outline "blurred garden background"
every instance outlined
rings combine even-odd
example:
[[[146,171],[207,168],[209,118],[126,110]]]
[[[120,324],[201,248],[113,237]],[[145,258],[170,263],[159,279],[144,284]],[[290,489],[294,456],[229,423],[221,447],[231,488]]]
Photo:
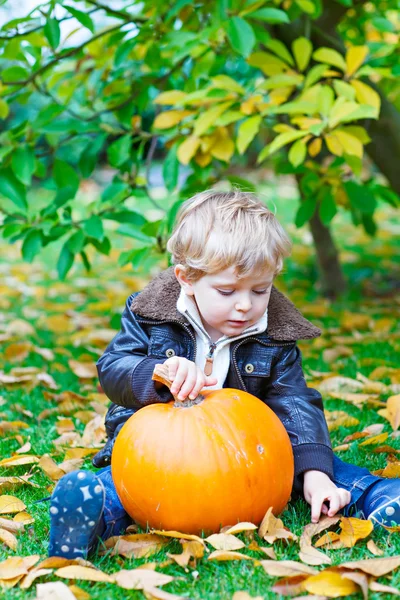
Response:
[[[0,1],[0,342],[0,583],[5,598],[47,598],[45,584],[65,582],[57,597],[94,598],[194,598],[247,600],[308,593],[324,597],[389,597],[400,588],[397,559],[400,549],[397,532],[375,531],[344,541],[340,523],[319,546],[324,556],[298,562],[321,572],[320,589],[302,572],[300,580],[280,582],[266,559],[299,561],[299,542],[309,521],[309,509],[302,500],[290,505],[281,518],[297,539],[268,542],[252,530],[238,533],[247,559],[219,561],[188,552],[182,560],[180,540],[130,538],[94,556],[91,573],[62,574],[63,563],[45,563],[48,535],[48,503],[42,502],[63,474],[78,467],[91,468],[91,457],[105,441],[104,418],[108,401],[98,384],[95,362],[118,330],[125,300],[170,263],[164,248],[180,203],[201,189],[238,187],[255,192],[277,215],[294,241],[293,252],[276,284],[323,333],[319,339],[300,343],[307,383],[322,392],[333,446],[340,457],[388,477],[399,477],[400,371],[399,364],[400,264],[399,241],[400,146],[399,51],[400,14],[398,1],[319,0],[178,2],[160,4],[122,0],[108,3],[66,1],[23,4]],[[140,567],[172,577],[138,591],[106,579],[120,571]],[[347,561],[390,559],[380,571],[358,569],[355,581],[328,570]],[[299,578],[297,571],[281,575]]]

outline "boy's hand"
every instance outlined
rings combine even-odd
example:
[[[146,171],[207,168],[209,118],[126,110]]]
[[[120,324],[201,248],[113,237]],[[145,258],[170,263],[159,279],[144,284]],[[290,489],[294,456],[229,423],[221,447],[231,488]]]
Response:
[[[169,378],[173,383],[170,390],[173,395],[177,395],[179,400],[184,401],[188,398],[195,399],[203,387],[215,385],[218,381],[215,377],[205,375],[203,371],[193,362],[183,357],[174,356],[166,360],[164,363],[168,368],[169,374]]]
[[[317,523],[322,513],[331,517],[350,502],[351,498],[351,493],[342,488],[338,488],[324,472],[313,470],[309,470],[304,473],[304,485],[303,490],[305,499],[311,506],[311,522]],[[329,501],[329,507],[323,503]]]

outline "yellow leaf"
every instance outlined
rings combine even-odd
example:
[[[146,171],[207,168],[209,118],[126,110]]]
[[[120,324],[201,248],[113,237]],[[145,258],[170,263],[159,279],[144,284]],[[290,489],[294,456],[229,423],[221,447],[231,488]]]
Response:
[[[254,524],[249,522],[241,522],[225,530],[224,533],[229,534],[235,534],[240,532],[247,531],[256,530],[257,528],[258,527]]]
[[[358,80],[352,80],[350,83],[356,91],[356,97],[357,101],[361,104],[365,104],[374,107],[379,112],[381,104],[380,96],[376,91],[369,86],[362,82]]]
[[[278,89],[272,90],[269,94],[269,99],[271,104],[274,105],[279,105],[286,101],[292,92],[293,88],[291,87],[283,87]]]
[[[266,76],[272,76],[283,72],[288,69],[288,65],[283,61],[272,54],[265,52],[256,52],[247,57],[247,62],[252,66],[260,68]]]
[[[184,92],[179,90],[168,90],[170,91],[163,92],[157,96],[154,100],[155,104],[168,105],[174,105],[182,102],[182,100],[188,95]]]
[[[364,145],[370,142],[372,140],[371,139],[366,131],[364,127],[354,125],[350,125],[345,127],[341,128],[343,130],[360,140]],[[375,328],[377,321],[373,321],[373,328],[375,331]],[[371,323],[370,319],[368,323]]]
[[[328,532],[322,536],[316,541],[315,546],[317,548],[325,546],[330,546],[335,542],[339,541],[340,539],[340,535],[335,532]]]
[[[292,44],[292,49],[295,60],[299,70],[302,72],[307,68],[311,56],[312,50],[312,44],[308,38],[300,37],[296,38]]]
[[[179,147],[177,151],[177,157],[181,164],[187,165],[193,157],[197,151],[200,145],[201,140],[193,135],[188,137],[184,141]]]
[[[261,124],[262,117],[260,115],[256,115],[247,119],[239,126],[237,140],[237,147],[240,154],[243,154],[255,136],[258,132]]]
[[[203,545],[205,545],[205,544],[204,540],[200,537],[194,534],[189,534],[180,532],[173,530],[166,530],[168,531],[160,530],[151,530],[150,534],[156,534],[161,536],[187,540],[191,540],[199,542]]]
[[[388,419],[391,425],[393,430],[397,430],[400,424],[400,394],[392,396],[387,399],[387,403]]]
[[[17,513],[22,511],[27,507],[21,500],[14,496],[8,495],[0,495],[0,514]]]
[[[263,568],[268,575],[276,577],[277,576],[296,576],[300,574],[306,574],[313,575],[318,572],[316,569],[293,560],[281,560],[277,561],[273,560],[261,560],[260,563]]]
[[[40,569],[36,568],[36,569],[31,570],[23,579],[20,584],[20,588],[23,589],[27,589],[31,586],[35,579],[36,579],[45,575],[52,573],[52,569]]]
[[[217,550],[208,555],[208,560],[226,561],[239,560],[254,560],[253,558],[247,555],[237,552],[232,552],[221,550]]]
[[[340,522],[341,531],[340,536],[340,540],[344,546],[350,548],[354,546],[359,539],[363,539],[369,536],[373,529],[373,525],[372,521],[365,519],[359,519],[351,517],[347,518],[343,517]]]
[[[78,377],[82,379],[86,379],[97,378],[97,370],[95,362],[86,362],[78,361],[71,359],[68,362],[68,364],[74,374]]]
[[[202,167],[206,166],[211,162],[212,158],[212,157],[211,153],[207,153],[197,152],[197,153],[194,159],[197,164]]]
[[[153,127],[157,129],[168,129],[176,125],[182,121],[182,120],[193,112],[186,110],[171,110],[169,111],[163,112],[156,116],[155,121],[154,119]]]
[[[6,544],[11,550],[16,551],[18,542],[17,541],[16,537],[9,531],[5,529],[0,528],[0,541]]]
[[[243,542],[233,535],[224,533],[217,534],[213,534],[205,539],[210,544],[217,550],[237,550],[246,546]]]
[[[342,55],[337,51],[331,48],[323,47],[316,50],[313,54],[313,58],[317,61],[322,63],[326,63],[334,66],[340,69],[345,72],[347,67],[344,59]]]
[[[238,83],[232,78],[226,75],[221,74],[211,78],[212,84],[213,87],[230,91],[235,92],[239,94],[245,94],[245,89]]]
[[[350,134],[343,130],[335,129],[335,135],[339,142],[342,146],[346,154],[353,155],[362,158],[363,154],[363,144],[354,136]]]
[[[332,571],[326,570],[316,575],[309,577],[303,584],[305,589],[312,594],[331,597],[345,596],[357,592],[359,589],[355,582],[342,577],[340,573]]]
[[[48,477],[54,481],[58,480],[66,473],[60,468],[59,468],[57,464],[50,455],[46,454],[41,457],[38,465],[44,472]]]
[[[101,571],[93,568],[83,566],[75,565],[68,565],[70,566],[63,567],[57,570],[54,574],[59,577],[70,579],[77,579],[82,580],[99,582],[114,583],[115,581],[114,577],[112,577]]]
[[[301,561],[307,564],[316,566],[324,564],[331,564],[331,560],[330,557],[310,545],[303,544],[299,553],[299,557]]]
[[[363,63],[369,51],[367,46],[351,46],[347,51],[345,59],[346,61],[346,74],[348,77],[354,74]]]
[[[195,122],[193,134],[196,136],[200,136],[207,131],[210,127],[214,125],[217,118],[223,114],[233,103],[230,101],[221,103],[207,110],[200,115]]]
[[[17,513],[13,518],[13,522],[14,522],[23,526],[26,525],[30,524],[35,522],[35,520],[28,512],[24,511]]]
[[[229,136],[225,128],[218,128],[215,138],[215,142],[212,146],[210,150],[211,155],[216,158],[225,162],[229,162],[233,154],[234,150],[234,142]]]
[[[379,444],[384,442],[388,438],[388,434],[389,433],[385,432],[372,437],[371,437],[364,441],[360,443],[359,442],[359,446],[365,446]]]
[[[265,539],[269,543],[273,543],[277,539],[291,539],[295,540],[297,539],[296,535],[291,532],[286,528],[284,527],[283,522],[280,518],[275,517],[272,512],[272,506],[267,511],[259,527],[258,534],[261,538]]]
[[[317,156],[320,152],[322,147],[322,139],[320,138],[315,138],[308,146],[308,152],[311,157]]]
[[[324,138],[325,142],[328,149],[331,153],[338,156],[342,156],[343,152],[343,148],[340,142],[336,136],[337,135],[331,134],[333,133],[329,133],[324,136]]]
[[[367,542],[367,547],[370,552],[376,556],[382,556],[384,553],[384,551],[380,549],[372,539]]]
[[[259,94],[252,96],[240,104],[240,112],[246,115],[250,115],[256,112],[256,104],[262,101],[262,96]]]

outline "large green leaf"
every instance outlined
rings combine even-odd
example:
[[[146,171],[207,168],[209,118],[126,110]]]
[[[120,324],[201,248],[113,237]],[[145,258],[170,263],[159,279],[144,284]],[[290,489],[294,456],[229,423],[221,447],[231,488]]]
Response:
[[[12,166],[15,176],[24,184],[29,186],[31,182],[32,175],[35,170],[35,158],[34,153],[31,147],[25,144],[20,146],[13,152],[12,161]]]
[[[229,20],[227,28],[227,35],[232,48],[244,57],[248,57],[251,53],[256,41],[254,32],[250,24],[242,18],[235,16]]]
[[[249,18],[253,18],[261,20],[270,23],[274,24],[283,23],[289,23],[290,21],[288,14],[284,11],[279,9],[273,8],[262,8],[247,15]]]
[[[130,154],[132,143],[132,138],[130,134],[128,134],[121,137],[112,143],[108,148],[107,153],[110,164],[115,167],[120,167],[130,158]]]
[[[59,276],[61,280],[65,279],[68,272],[71,268],[74,262],[74,255],[71,251],[68,246],[68,240],[63,246],[60,253],[57,264],[57,269]]]
[[[179,162],[177,158],[177,144],[174,144],[170,149],[163,163],[163,177],[165,185],[168,191],[173,191],[176,187],[178,182],[179,170]]]
[[[64,8],[66,8],[70,14],[76,18],[84,27],[88,29],[93,33],[94,31],[94,24],[89,14],[83,12],[71,6],[63,4]]]
[[[255,115],[250,117],[240,124],[238,131],[237,142],[237,147],[240,154],[243,154],[258,132],[261,124],[262,118],[260,115]]]
[[[376,207],[376,198],[372,190],[371,190],[365,185],[360,185],[353,181],[346,181],[343,185],[352,205],[356,208],[363,214],[372,215]]]
[[[42,247],[42,236],[40,230],[31,230],[27,235],[24,240],[21,251],[23,257],[26,261],[31,263],[34,257],[38,254]]]
[[[46,37],[50,45],[53,49],[57,48],[60,42],[60,28],[59,23],[56,19],[52,18],[48,18],[45,25],[43,30]]]
[[[314,213],[316,208],[316,198],[305,198],[301,203],[296,215],[295,220],[295,225],[299,228],[303,226],[306,222],[310,220]]]
[[[1,194],[13,202],[17,207],[25,212],[27,208],[26,195],[26,191],[24,186],[18,181],[13,173],[10,168],[0,170],[0,194]]]
[[[102,242],[104,238],[104,231],[102,222],[101,218],[97,215],[91,215],[87,220],[83,222],[82,227],[85,232],[89,237],[94,238],[100,242]]]

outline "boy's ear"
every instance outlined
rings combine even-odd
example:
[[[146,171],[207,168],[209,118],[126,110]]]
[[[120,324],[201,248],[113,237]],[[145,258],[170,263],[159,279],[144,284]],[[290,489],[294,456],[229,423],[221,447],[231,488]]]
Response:
[[[174,269],[174,272],[177,279],[180,284],[182,289],[184,290],[187,295],[194,295],[194,292],[192,284],[188,279],[186,275],[185,267],[181,264],[177,264]]]

